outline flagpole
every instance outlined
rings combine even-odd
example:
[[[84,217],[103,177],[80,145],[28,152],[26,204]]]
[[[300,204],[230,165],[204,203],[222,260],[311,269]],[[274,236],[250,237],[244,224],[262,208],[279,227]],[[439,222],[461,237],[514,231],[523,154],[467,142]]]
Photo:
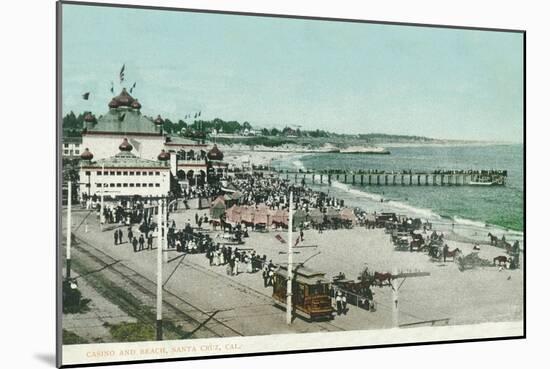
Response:
[[[66,244],[66,279],[69,280],[71,276],[71,218],[71,213],[72,185],[72,181],[69,180],[68,183],[67,207],[67,226],[66,237],[67,235]]]
[[[157,291],[156,324],[156,340],[163,340],[162,315],[162,266],[163,262],[162,257],[163,251],[163,235],[162,237],[163,229],[162,223],[163,219],[163,200],[159,200],[158,210],[157,229]]]
[[[292,291],[293,269],[293,249],[292,221],[293,221],[292,217],[293,195],[292,191],[290,191],[289,208],[288,234],[288,266],[287,273],[288,277],[287,284],[286,323],[290,325],[292,322]]]

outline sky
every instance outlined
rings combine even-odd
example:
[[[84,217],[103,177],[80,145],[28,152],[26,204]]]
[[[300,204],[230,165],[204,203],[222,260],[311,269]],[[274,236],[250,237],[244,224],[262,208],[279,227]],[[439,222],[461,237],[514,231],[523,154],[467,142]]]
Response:
[[[378,133],[416,135],[437,138],[523,143],[523,34],[517,33],[295,19],[118,8],[64,4],[62,20],[62,104],[64,113],[90,111],[97,115],[104,114],[113,95],[109,90],[113,81],[116,95],[124,87],[136,86],[132,94],[142,105],[142,113],[177,120],[201,110],[201,118],[247,121],[254,127],[292,127],[310,130],[319,129],[343,133]],[[119,71],[125,64],[125,82],[119,83]],[[81,95],[90,91],[90,100],[84,100]]]

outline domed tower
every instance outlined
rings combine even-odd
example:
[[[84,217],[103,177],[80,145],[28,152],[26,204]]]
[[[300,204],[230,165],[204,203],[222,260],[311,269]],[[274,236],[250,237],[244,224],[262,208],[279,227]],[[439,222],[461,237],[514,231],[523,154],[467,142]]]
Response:
[[[158,160],[162,162],[166,162],[170,160],[170,153],[162,149],[160,154],[157,156]]]
[[[110,109],[123,109],[134,108],[132,105],[137,101],[127,92],[126,88],[123,88],[123,89],[119,95],[112,98],[108,105]],[[141,106],[138,102],[139,108],[141,108]]]
[[[96,122],[96,119],[94,115],[90,112],[86,112],[84,116],[84,127],[86,130],[92,128]]]
[[[129,143],[127,138],[124,138],[122,143],[119,146],[119,150],[122,152],[131,152],[133,148],[133,146]]]
[[[163,133],[163,129],[164,121],[161,117],[162,116],[158,115],[157,116],[153,121],[154,124],[156,128],[157,132]]]
[[[208,160],[213,161],[222,161],[224,156],[224,155],[218,148],[216,144],[215,143],[213,147],[207,154],[207,156]]]
[[[90,152],[88,148],[85,148],[85,149],[80,156],[80,157],[84,164],[85,163],[90,163],[93,158],[93,154]]]

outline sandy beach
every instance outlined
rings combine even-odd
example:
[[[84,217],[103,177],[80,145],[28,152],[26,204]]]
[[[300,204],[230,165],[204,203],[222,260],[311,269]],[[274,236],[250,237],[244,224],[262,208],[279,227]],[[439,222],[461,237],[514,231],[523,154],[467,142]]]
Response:
[[[355,280],[364,268],[368,267],[370,271],[386,272],[399,271],[420,271],[429,272],[431,276],[405,279],[400,291],[400,324],[405,324],[437,319],[449,319],[449,324],[468,324],[473,323],[521,320],[523,315],[523,271],[503,269],[496,267],[480,267],[473,270],[459,271],[458,264],[449,259],[446,263],[431,260],[427,254],[423,253],[403,251],[395,251],[389,235],[382,229],[368,230],[362,227],[356,227],[352,229],[327,230],[320,233],[315,230],[304,230],[304,242],[296,249],[299,253],[294,256],[294,262],[299,263],[311,257],[305,266],[324,272],[329,279],[341,272],[345,273],[347,278]],[[252,249],[277,264],[287,263],[286,246],[274,237],[278,234],[287,241],[288,231],[270,229],[268,232],[249,232],[250,236],[239,248]],[[392,294],[390,287],[375,287],[373,291],[377,305],[391,311]],[[261,275],[243,273],[233,278],[257,288],[263,289]],[[479,258],[491,260],[496,256],[506,254],[502,249],[484,244],[479,252]],[[194,217],[195,210],[175,212],[172,217],[178,225]],[[451,251],[458,246],[465,255],[473,252],[473,245],[450,240],[447,242]],[[203,255],[190,255],[190,259],[207,266],[208,262]],[[216,269],[221,273],[225,273],[225,267],[210,267]],[[212,231],[211,236],[216,237],[217,232]],[[203,215],[208,209],[198,212]],[[298,233],[294,232],[293,238],[298,237]]]

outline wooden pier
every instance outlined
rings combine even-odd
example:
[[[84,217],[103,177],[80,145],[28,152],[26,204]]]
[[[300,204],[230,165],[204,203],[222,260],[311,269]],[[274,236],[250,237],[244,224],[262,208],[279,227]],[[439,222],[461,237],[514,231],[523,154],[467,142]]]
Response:
[[[342,170],[334,171],[280,171],[270,172],[281,177],[292,181],[298,184],[302,183],[307,184],[330,184],[335,181],[346,184],[369,186],[481,186],[503,186],[506,184],[507,174],[507,170],[453,170],[426,172],[415,172],[411,171],[399,172],[365,171],[346,171]]]

